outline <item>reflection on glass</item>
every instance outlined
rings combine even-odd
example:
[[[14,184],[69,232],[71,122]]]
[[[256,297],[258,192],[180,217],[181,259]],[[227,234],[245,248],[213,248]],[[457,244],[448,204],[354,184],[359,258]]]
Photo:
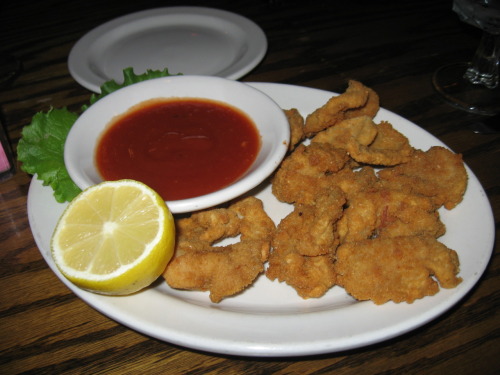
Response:
[[[500,52],[500,0],[455,0],[453,4],[453,11],[457,13],[460,20],[483,30],[482,38],[474,56],[470,62],[464,62],[447,65],[442,67],[436,71],[433,77],[433,84],[437,91],[451,104],[460,109],[479,114],[492,115],[500,112],[499,58]]]

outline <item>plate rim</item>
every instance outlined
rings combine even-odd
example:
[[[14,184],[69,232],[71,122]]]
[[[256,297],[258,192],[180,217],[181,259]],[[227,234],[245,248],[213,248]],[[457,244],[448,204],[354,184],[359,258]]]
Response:
[[[174,6],[170,7],[159,7],[146,9],[116,17],[101,24],[88,31],[75,42],[68,55],[67,64],[70,75],[82,86],[95,93],[100,93],[100,87],[105,82],[92,71],[90,64],[84,56],[99,39],[99,37],[117,28],[122,27],[128,23],[151,17],[169,17],[181,14],[186,15],[216,17],[237,25],[246,33],[249,45],[243,56],[232,65],[223,69],[213,75],[235,80],[244,76],[259,64],[267,53],[268,44],[267,37],[262,28],[252,20],[240,14],[221,9],[201,6]],[[170,72],[174,74],[183,72]],[[170,70],[169,66],[164,67]]]
[[[148,322],[140,322],[136,324],[129,321],[128,312],[121,311],[119,304],[114,303],[119,300],[113,297],[99,296],[79,289],[73,285],[62,276],[51,261],[42,247],[36,225],[33,225],[32,211],[31,207],[33,203],[32,185],[41,183],[33,178],[28,195],[28,214],[35,239],[40,251],[50,267],[64,284],[65,284],[79,297],[94,308],[110,318],[132,329],[157,339],[190,348],[216,353],[239,355],[250,357],[284,357],[323,354],[364,347],[396,337],[413,330],[440,316],[465,297],[475,284],[480,280],[490,261],[494,246],[494,224],[492,208],[479,181],[471,170],[466,166],[469,176],[480,189],[484,195],[482,203],[489,207],[490,224],[488,228],[492,235],[489,241],[489,252],[481,269],[476,270],[476,278],[469,280],[465,280],[460,293],[450,292],[451,296],[442,303],[436,305],[430,304],[430,308],[425,313],[413,320],[411,324],[407,324],[407,320],[398,323],[397,327],[390,326],[382,330],[384,335],[361,334],[349,336],[347,331],[342,343],[329,339],[324,339],[313,342],[272,342],[272,336],[269,342],[260,342],[246,338],[237,339],[241,329],[239,326],[234,332],[227,332],[229,337],[222,341],[216,337],[204,337],[196,334],[179,331],[178,327],[157,327]],[[204,314],[205,318],[209,319],[220,313],[229,325],[224,328],[231,327],[230,323],[240,320],[242,314],[232,311],[222,311],[201,306],[190,306],[189,313],[200,311]],[[288,90],[295,88],[302,90],[315,90],[335,95],[329,91],[294,85],[270,83],[248,83],[261,90],[269,89]],[[411,310],[411,305],[389,303],[384,306],[377,306],[372,310],[379,314],[390,314],[395,312],[400,314],[406,310]],[[276,329],[287,323],[297,321],[297,315],[283,314],[276,314],[280,319],[273,319],[273,316],[266,317],[265,321],[270,321],[278,327],[272,327],[264,322],[268,329]],[[320,311],[301,314],[311,314],[312,319],[331,313],[330,311]],[[259,322],[259,316],[243,314],[249,323]],[[398,115],[384,109],[384,111],[418,127],[418,126]],[[176,307],[185,302],[170,299],[169,303]],[[444,144],[431,134],[420,128],[440,145]],[[154,292],[156,289],[139,294],[139,301],[142,296],[147,299],[146,293]],[[431,301],[432,296],[418,301]],[[344,311],[341,315],[349,314],[349,311]],[[366,301],[359,304],[371,304]],[[169,336],[165,338],[165,329]],[[446,292],[443,288],[439,293]]]

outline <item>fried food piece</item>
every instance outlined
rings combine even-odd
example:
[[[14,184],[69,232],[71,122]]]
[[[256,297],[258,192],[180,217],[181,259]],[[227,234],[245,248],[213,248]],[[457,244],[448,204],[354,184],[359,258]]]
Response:
[[[414,150],[406,137],[392,127],[390,123],[383,121],[377,126],[369,116],[362,116],[344,120],[333,126],[319,133],[312,138],[311,142],[327,143],[339,148],[345,149],[356,162],[380,166],[392,166],[408,161]]]
[[[346,149],[350,143],[359,144],[363,146],[367,146],[371,144],[377,135],[377,127],[370,116],[359,116],[361,117],[352,118],[344,120],[333,126],[325,130],[320,132],[311,139],[311,142],[327,143],[337,148]],[[354,145],[350,147],[356,147]]]
[[[164,275],[165,280],[172,288],[205,291],[210,291],[210,301],[217,303],[229,296],[237,294],[253,283],[256,277],[263,272],[265,259],[262,259],[262,254],[267,252],[269,248],[267,241],[248,240],[231,245],[215,248],[209,251],[203,251],[191,252],[175,258],[170,262]]]
[[[437,238],[445,233],[445,226],[441,221],[439,215],[430,199],[423,196],[385,189],[371,191],[363,191],[349,198],[348,207],[338,224],[338,229],[341,243],[362,241],[366,239],[404,236],[429,235]]]
[[[278,248],[281,249],[286,247],[289,252],[295,252],[301,255],[311,256],[324,255],[332,252],[338,246],[338,239],[334,230],[336,223],[343,213],[343,206],[346,201],[345,197],[342,191],[338,188],[333,187],[327,194],[318,197],[314,204],[297,204],[292,212],[282,220],[278,226],[272,243],[274,249]]]
[[[305,138],[304,131],[304,119],[296,108],[292,108],[284,111],[289,123],[291,136],[290,137],[290,142],[288,150],[291,151]]]
[[[282,220],[278,226],[273,242],[273,250],[269,258],[269,266],[266,272],[267,277],[271,280],[277,279],[281,282],[285,282],[296,290],[301,298],[317,298],[322,296],[335,284],[336,278],[333,262],[331,257],[338,245],[338,239],[335,233],[335,224],[342,213],[342,207],[345,201],[344,195],[340,189],[333,189],[330,193],[319,197],[313,205],[296,204],[294,211]]]
[[[354,170],[347,165],[343,169],[334,174],[331,179],[333,185],[338,186],[346,195],[348,199],[360,192],[374,188],[378,181],[374,168],[367,166],[362,167],[356,170]]]
[[[372,89],[368,87],[368,97],[366,102],[364,106],[359,108],[347,110],[345,114],[345,118],[348,119],[363,116],[368,116],[374,118],[378,112],[380,108],[380,100],[378,94]]]
[[[228,210],[237,214],[240,220],[239,233],[241,234],[240,239],[243,243],[248,240],[265,241],[270,243],[275,233],[276,228],[274,223],[265,211],[261,200],[252,196],[250,196],[232,204],[228,209]],[[263,259],[267,259],[268,257],[263,255]]]
[[[444,205],[446,209],[451,210],[462,201],[468,182],[468,176],[461,155],[453,152],[441,146],[435,146],[426,151],[417,150],[407,163],[399,165],[395,167],[382,170],[377,174],[384,185],[391,188],[423,195],[431,198],[437,207]]]
[[[264,264],[268,259],[272,237],[275,231],[275,224],[264,210],[262,201],[254,197],[248,197],[234,203],[227,208],[213,209],[195,213],[190,217],[177,220],[177,242],[174,256],[163,274],[166,281],[173,288],[192,290],[210,291],[210,299],[215,303],[220,302],[223,298],[236,294],[251,284],[264,269]],[[224,246],[214,246],[218,241],[240,235],[240,242]]]
[[[347,151],[354,160],[361,163],[380,166],[392,166],[407,162],[409,161],[415,149],[410,144],[408,138],[393,128],[390,123],[383,121],[377,127],[377,134],[372,143],[368,145],[364,145],[360,143],[351,142],[346,145]]]
[[[324,255],[312,257],[303,256],[296,253],[288,253],[284,250],[276,250],[276,258],[281,260],[275,262],[274,256],[270,260],[270,266],[266,273],[267,277],[271,280],[277,279],[281,282],[285,281],[289,285],[295,289],[298,295],[304,299],[322,297],[336,282],[336,273],[334,268],[333,261],[330,255]]]
[[[210,250],[212,244],[225,238],[237,236],[240,232],[241,221],[236,212],[226,209],[220,208],[195,213],[188,218],[184,218],[176,220],[176,226],[177,236],[176,243],[177,253],[181,252],[196,251],[206,251]]]
[[[404,302],[411,303],[417,299],[436,294],[439,290],[439,285],[444,288],[454,288],[461,282],[461,278],[457,277],[459,270],[459,262],[457,253],[430,236],[413,236],[409,237],[381,238],[349,243],[341,245],[337,250],[335,268],[337,275],[337,283],[344,287],[346,291],[358,300],[371,300],[376,304],[382,304],[391,300],[397,303]]]
[[[349,158],[344,150],[337,149],[330,145],[321,143],[315,143],[308,146],[301,144],[284,160],[274,176],[272,180],[272,192],[280,201],[290,203],[296,203],[311,204],[315,201],[316,197],[323,194],[325,190],[330,190],[332,175],[336,172],[344,167]]]
[[[305,122],[304,130],[306,137],[310,137],[319,132],[338,123],[346,118],[346,112],[350,110],[358,109],[366,105],[371,90],[359,82],[351,79],[348,83],[348,87],[344,93],[331,98],[321,107],[317,109],[307,116]]]
[[[226,238],[234,237],[241,234],[241,239],[255,239],[259,240],[264,239],[270,240],[274,233],[275,227],[274,223],[263,209],[262,201],[254,197],[247,197],[234,203],[227,208],[219,208],[196,212],[189,217],[176,220],[177,240],[177,247],[184,251],[209,250],[213,244]]]

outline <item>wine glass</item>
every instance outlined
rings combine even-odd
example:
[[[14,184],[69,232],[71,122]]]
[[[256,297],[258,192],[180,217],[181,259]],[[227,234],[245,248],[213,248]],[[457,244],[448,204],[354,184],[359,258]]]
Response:
[[[460,109],[473,113],[485,115],[492,115],[500,113],[499,59],[500,53],[500,0],[453,0],[453,11],[457,13],[461,21],[468,23],[483,30],[481,41],[471,62],[461,62],[447,65],[440,68],[433,75],[433,84],[438,93],[442,95],[447,102]]]

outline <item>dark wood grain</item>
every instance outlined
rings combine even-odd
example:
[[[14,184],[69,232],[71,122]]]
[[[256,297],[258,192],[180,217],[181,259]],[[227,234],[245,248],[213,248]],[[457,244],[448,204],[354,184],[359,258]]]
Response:
[[[217,7],[242,14],[257,22],[267,34],[270,48],[262,63],[241,80],[285,83],[337,91],[343,91],[347,79],[354,78],[375,89],[380,95],[382,106],[416,123],[460,153],[485,188],[496,218],[497,237],[493,257],[482,279],[467,296],[449,311],[423,327],[389,341],[351,351],[307,357],[262,359],[227,356],[194,351],[147,337],[116,323],[87,305],[68,290],[57,278],[44,261],[33,239],[27,218],[26,201],[31,177],[19,169],[13,178],[0,184],[0,374],[133,374],[137,373],[218,374],[495,374],[500,372],[499,260],[498,221],[500,214],[500,135],[478,135],[469,130],[468,124],[482,117],[454,109],[443,102],[432,89],[431,75],[443,63],[470,59],[479,40],[480,32],[460,22],[451,10],[451,1],[335,1],[327,2],[274,0],[262,1],[194,1],[189,4]],[[90,92],[74,81],[67,69],[67,56],[74,43],[89,30],[115,17],[139,10],[168,5],[186,5],[180,1],[63,1],[49,0],[36,2],[22,0],[5,2],[0,5],[0,53],[15,55],[22,63],[22,71],[12,83],[0,89],[1,114],[15,149],[22,129],[37,111],[65,107],[76,111],[89,100]]]

